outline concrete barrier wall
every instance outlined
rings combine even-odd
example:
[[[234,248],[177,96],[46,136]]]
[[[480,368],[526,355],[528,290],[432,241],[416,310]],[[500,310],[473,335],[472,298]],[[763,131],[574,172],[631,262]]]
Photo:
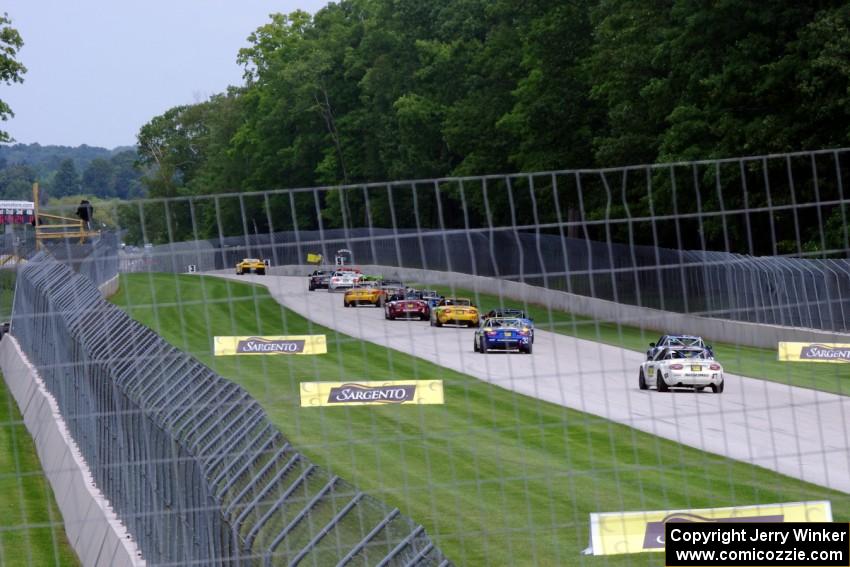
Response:
[[[103,297],[107,299],[113,295],[118,292],[119,286],[119,276],[117,275],[104,282],[97,287],[101,293]]]
[[[658,333],[675,333],[701,335],[708,340],[775,350],[778,341],[827,342],[850,342],[850,334],[845,334],[811,329],[760,324],[682,314],[623,304],[530,285],[522,283],[460,273],[373,265],[358,266],[366,273],[378,273],[404,281],[460,287],[482,293],[494,294],[520,302],[539,304],[552,309],[565,311],[599,321],[633,326]],[[277,275],[305,276],[313,270],[313,266],[300,265],[272,267],[269,273]]]
[[[62,515],[68,539],[85,567],[140,567],[146,564],[130,535],[111,509],[108,502],[96,487],[86,464],[76,447],[66,427],[55,400],[49,393],[44,384],[12,335],[5,334],[0,342],[0,366],[5,380],[22,413],[24,422],[35,443],[37,453]]]

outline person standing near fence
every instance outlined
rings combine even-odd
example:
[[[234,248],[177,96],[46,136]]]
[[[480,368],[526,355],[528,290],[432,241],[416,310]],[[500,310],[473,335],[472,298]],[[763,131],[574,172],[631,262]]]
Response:
[[[84,199],[81,202],[76,212],[77,216],[82,220],[84,224],[85,230],[91,230],[91,221],[93,217],[93,207],[89,201]]]

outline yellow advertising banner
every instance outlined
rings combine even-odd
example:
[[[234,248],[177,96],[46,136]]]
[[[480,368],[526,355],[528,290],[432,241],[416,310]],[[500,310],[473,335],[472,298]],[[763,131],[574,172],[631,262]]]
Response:
[[[778,361],[846,363],[850,362],[850,344],[844,343],[815,343],[793,342],[778,342]]]
[[[321,254],[309,253],[308,252],[306,260],[308,264],[318,264],[322,262],[322,258],[323,258]]]
[[[589,555],[608,555],[660,551],[664,551],[665,522],[832,522],[831,505],[829,501],[802,502],[747,506],[667,511],[622,512],[590,514],[590,545],[583,553]]]
[[[398,381],[323,382],[301,382],[301,407],[369,405],[439,404],[444,404],[443,380],[402,380]]]
[[[240,355],[310,355],[327,353],[326,335],[306,335],[302,336],[214,336],[214,356]]]

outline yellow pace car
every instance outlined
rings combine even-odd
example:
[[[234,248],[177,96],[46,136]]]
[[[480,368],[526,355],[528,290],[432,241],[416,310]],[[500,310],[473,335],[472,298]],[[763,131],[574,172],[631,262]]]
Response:
[[[246,258],[236,264],[236,274],[239,275],[248,274],[253,272],[259,275],[264,275],[266,271],[266,264],[262,259]]]
[[[386,297],[386,290],[380,288],[375,285],[359,285],[346,291],[344,295],[344,306],[349,307],[356,305],[361,305],[368,304],[377,307],[382,307]],[[365,282],[371,284],[375,282]]]
[[[477,327],[480,321],[478,308],[468,299],[462,298],[446,298],[441,300],[431,311],[430,325],[439,327],[445,324],[449,324],[464,325],[472,327]]]

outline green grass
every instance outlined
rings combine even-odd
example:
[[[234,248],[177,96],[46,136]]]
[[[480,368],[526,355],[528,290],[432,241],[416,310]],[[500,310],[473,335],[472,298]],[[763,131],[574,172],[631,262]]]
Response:
[[[14,292],[16,281],[16,269],[7,267],[5,268],[0,268],[0,322],[6,321],[10,320],[13,306]]]
[[[260,402],[288,438],[309,457],[423,524],[444,552],[459,565],[660,565],[661,555],[653,554],[591,558],[578,554],[588,544],[589,512],[691,508],[822,499],[832,500],[837,521],[850,521],[850,496],[756,467],[696,450],[600,418],[516,394],[410,356],[353,339],[314,324],[280,306],[263,287],[210,277],[161,274],[126,274],[113,301],[179,348],[192,354],[224,376],[241,384]],[[385,379],[444,379],[446,405],[435,406],[300,408],[298,382],[320,380]],[[328,339],[329,354],[317,356],[213,357],[211,353],[213,335],[296,334],[325,333]]]
[[[65,535],[61,516],[54,500],[53,493],[41,468],[33,442],[24,425],[16,403],[7,389],[4,381],[0,378],[0,496],[0,566],[49,565],[72,566],[80,564]]]
[[[716,357],[729,373],[850,396],[850,365],[811,362],[778,362],[776,350],[750,347],[721,342],[708,341],[713,347]],[[477,293],[466,289],[443,286],[430,286],[422,284],[429,289],[434,289],[447,296],[469,297],[485,312],[498,306],[517,307],[523,308],[535,321],[535,328],[608,344],[643,353],[649,348],[649,343],[657,340],[661,333],[609,322],[600,322],[559,310],[551,310],[543,304],[528,304],[491,294]],[[687,332],[687,330],[669,329],[670,333]]]

